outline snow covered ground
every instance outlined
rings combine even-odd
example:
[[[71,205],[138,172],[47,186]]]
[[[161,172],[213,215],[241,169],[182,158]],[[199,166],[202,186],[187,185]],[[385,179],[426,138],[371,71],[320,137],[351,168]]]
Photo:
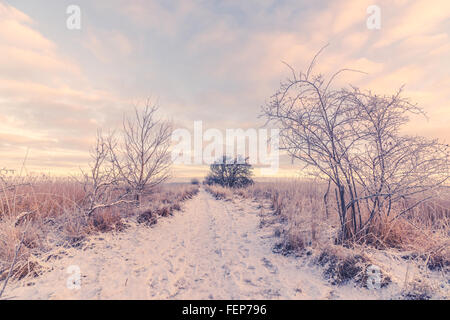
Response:
[[[227,201],[217,200],[201,188],[198,195],[185,203],[183,212],[178,212],[173,216],[161,219],[151,228],[131,222],[124,232],[100,234],[88,240],[82,249],[72,249],[54,253],[53,258],[47,262],[51,269],[38,278],[13,283],[7,288],[4,298],[9,299],[350,299],[385,298],[380,294],[389,294],[384,290],[377,292],[351,285],[336,287],[325,280],[319,267],[310,263],[305,258],[275,254],[272,250],[277,240],[271,227],[260,228],[260,212],[255,201]],[[78,267],[81,274],[81,284],[78,289],[66,284]]]

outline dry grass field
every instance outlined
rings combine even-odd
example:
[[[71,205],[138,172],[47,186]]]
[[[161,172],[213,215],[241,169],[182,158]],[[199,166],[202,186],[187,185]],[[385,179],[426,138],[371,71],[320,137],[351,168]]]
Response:
[[[139,207],[132,204],[124,204],[117,206],[99,209],[92,216],[87,216],[83,209],[83,200],[87,197],[82,185],[72,178],[57,178],[44,176],[36,177],[28,177],[19,178],[2,177],[0,184],[0,281],[7,277],[14,261],[14,267],[10,275],[11,279],[20,279],[28,275],[39,275],[39,261],[48,252],[56,247],[78,247],[89,235],[116,230],[121,231],[124,227],[123,218],[137,215],[138,221],[148,224],[154,224],[159,217],[171,215],[177,210],[181,210],[182,202],[190,198],[198,192],[198,186],[183,184],[164,184],[159,186],[146,196]]]
[[[392,278],[401,278],[405,298],[422,299],[432,296],[433,290],[441,289],[446,282],[450,273],[450,194],[443,189],[439,198],[424,202],[414,208],[407,214],[396,218],[395,212],[387,219],[377,221],[376,226],[366,237],[347,242],[343,245],[336,245],[336,237],[339,226],[338,215],[330,200],[327,211],[324,202],[324,195],[328,186],[311,180],[284,179],[270,182],[260,182],[246,188],[230,189],[215,185],[204,187],[217,199],[230,200],[234,198],[255,199],[260,203],[261,210],[269,212],[261,218],[261,227],[271,224],[275,225],[275,234],[281,238],[274,250],[282,254],[292,254],[309,255],[314,264],[324,268],[324,278],[330,278],[335,285],[345,283],[349,280],[354,280],[364,286],[367,281],[366,270],[371,264],[383,266],[384,280],[382,286],[388,284]],[[415,269],[416,274],[412,276],[403,270],[401,267]],[[430,274],[434,274],[439,280],[430,280]]]
[[[288,181],[266,182],[259,182],[247,188],[230,189],[215,185],[205,188],[218,199],[230,199],[234,193],[244,198],[255,198],[269,203],[274,215],[286,221],[286,246],[300,250],[307,246],[326,245],[333,244],[336,236],[335,230],[339,225],[338,217],[331,204],[326,211],[323,199],[327,186],[317,182],[292,179]],[[421,203],[405,215],[397,219],[383,220],[377,221],[377,228],[372,231],[365,238],[348,244],[370,246],[380,249],[387,249],[392,248],[415,251],[420,256],[426,256],[430,267],[450,267],[450,257],[448,252],[450,229],[450,194],[442,192],[440,198]],[[395,213],[391,216],[395,217]]]

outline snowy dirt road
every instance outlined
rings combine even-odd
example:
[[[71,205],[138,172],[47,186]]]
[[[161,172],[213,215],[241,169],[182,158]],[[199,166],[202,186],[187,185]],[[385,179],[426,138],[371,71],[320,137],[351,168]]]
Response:
[[[123,232],[101,234],[90,239],[82,249],[71,249],[62,254],[55,254],[59,257],[51,261],[51,270],[34,279],[13,283],[6,291],[4,298],[9,299],[324,299],[337,298],[332,286],[322,278],[319,271],[309,266],[299,258],[283,256],[272,252],[276,239],[271,229],[261,228],[257,203],[246,200],[223,201],[215,199],[201,188],[199,194],[184,204],[184,210],[170,217],[161,219],[151,228],[129,222],[129,227]],[[77,267],[81,273],[81,288],[68,288],[67,281]]]

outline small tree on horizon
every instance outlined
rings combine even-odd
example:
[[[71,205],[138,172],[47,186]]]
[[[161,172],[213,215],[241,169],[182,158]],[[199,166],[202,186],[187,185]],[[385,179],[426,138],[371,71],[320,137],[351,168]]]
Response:
[[[205,179],[205,183],[209,185],[216,184],[226,187],[234,188],[239,187],[245,187],[253,184],[252,175],[253,175],[252,168],[251,164],[248,163],[248,158],[236,157],[234,159],[224,156],[220,159],[219,159],[214,163],[210,165],[210,171]]]

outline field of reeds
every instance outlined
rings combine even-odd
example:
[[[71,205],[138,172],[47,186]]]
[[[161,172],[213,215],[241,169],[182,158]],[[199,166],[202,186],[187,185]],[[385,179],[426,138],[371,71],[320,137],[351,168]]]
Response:
[[[183,201],[190,198],[198,192],[198,186],[186,184],[161,184],[146,195],[139,205],[129,203],[98,209],[91,215],[87,215],[83,207],[86,194],[82,184],[75,179],[43,176],[22,177],[2,176],[0,182],[0,280],[5,280],[8,276],[12,279],[19,279],[27,275],[37,275],[40,271],[40,261],[45,258],[48,252],[57,247],[76,247],[81,245],[86,237],[96,233],[114,231],[120,231],[126,228],[126,219],[132,217],[136,218],[137,222],[149,225],[156,223],[158,218],[172,214],[176,211],[181,209]]]

